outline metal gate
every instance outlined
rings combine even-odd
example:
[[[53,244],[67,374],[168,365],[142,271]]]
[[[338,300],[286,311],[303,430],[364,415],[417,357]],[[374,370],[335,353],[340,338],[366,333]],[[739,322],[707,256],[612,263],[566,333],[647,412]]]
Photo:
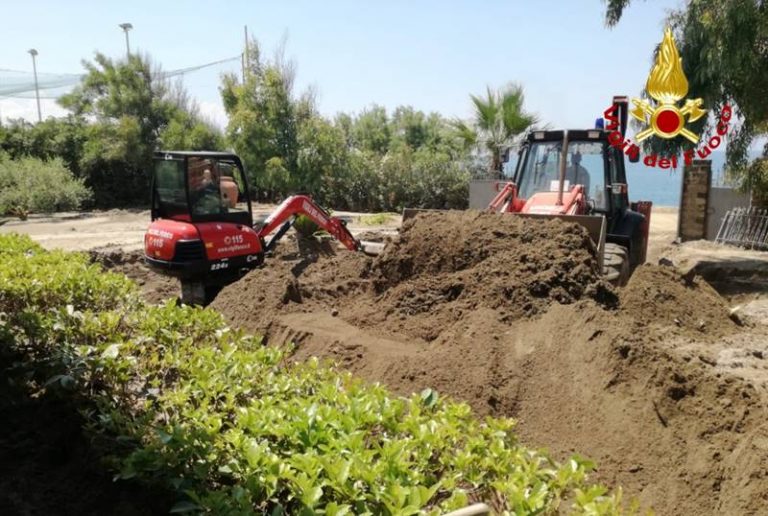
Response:
[[[749,249],[768,250],[768,210],[755,208],[735,208],[728,211],[724,218],[716,237],[716,242],[740,246]]]

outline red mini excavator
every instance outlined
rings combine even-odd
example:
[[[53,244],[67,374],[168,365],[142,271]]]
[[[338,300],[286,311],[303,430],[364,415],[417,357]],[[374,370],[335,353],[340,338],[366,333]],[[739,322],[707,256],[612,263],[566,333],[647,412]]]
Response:
[[[273,249],[279,240],[290,228],[298,215],[305,215],[351,251],[363,250],[365,244],[354,238],[341,219],[331,216],[306,195],[289,196],[262,224],[254,226],[247,179],[240,159],[232,153],[167,151],[156,153],[152,189],[151,223],[145,235],[145,262],[157,272],[180,278],[182,292],[181,301],[187,304],[205,305],[212,301],[222,287],[237,280],[245,273],[263,263],[266,254]]]

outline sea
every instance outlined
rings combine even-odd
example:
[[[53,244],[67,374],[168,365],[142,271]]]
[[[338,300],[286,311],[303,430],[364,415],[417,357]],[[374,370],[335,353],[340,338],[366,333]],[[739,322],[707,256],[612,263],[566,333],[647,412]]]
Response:
[[[644,200],[652,201],[655,206],[668,206],[675,207],[679,206],[682,187],[682,165],[675,169],[661,169],[657,167],[648,167],[641,162],[631,163],[625,159],[625,164],[627,168],[627,177],[629,197],[631,201]],[[725,152],[715,151],[709,157],[712,161],[712,185],[724,185],[724,167],[726,159]]]

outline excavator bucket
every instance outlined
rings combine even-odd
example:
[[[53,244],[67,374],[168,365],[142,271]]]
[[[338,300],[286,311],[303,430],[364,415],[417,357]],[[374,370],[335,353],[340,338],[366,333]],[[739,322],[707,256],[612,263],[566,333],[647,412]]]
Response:
[[[584,215],[560,215],[538,214],[506,213],[501,216],[512,216],[528,218],[545,219],[557,218],[564,221],[578,224],[585,228],[596,247],[599,266],[601,271],[603,268],[606,232],[606,220],[604,216]],[[444,210],[405,208],[402,217],[403,222],[416,216],[420,213],[444,213],[446,210]]]
[[[360,249],[364,254],[372,256],[376,256],[382,253],[386,243],[380,242],[360,241]]]

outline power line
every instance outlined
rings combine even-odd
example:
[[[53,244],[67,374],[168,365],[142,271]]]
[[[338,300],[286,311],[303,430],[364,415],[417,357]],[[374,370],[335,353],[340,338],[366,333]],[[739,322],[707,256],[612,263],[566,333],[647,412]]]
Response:
[[[82,76],[83,74],[62,73],[48,72],[40,72],[39,75],[46,75],[69,76]],[[31,72],[25,70],[19,70],[3,68],[0,68],[0,72],[4,72],[17,73],[27,75]]]
[[[181,69],[161,73],[160,75],[165,78],[166,77],[171,77],[179,75],[183,75],[187,73],[193,72],[201,69],[237,60],[238,62],[241,58],[241,55],[239,54],[236,56],[212,62]]]

